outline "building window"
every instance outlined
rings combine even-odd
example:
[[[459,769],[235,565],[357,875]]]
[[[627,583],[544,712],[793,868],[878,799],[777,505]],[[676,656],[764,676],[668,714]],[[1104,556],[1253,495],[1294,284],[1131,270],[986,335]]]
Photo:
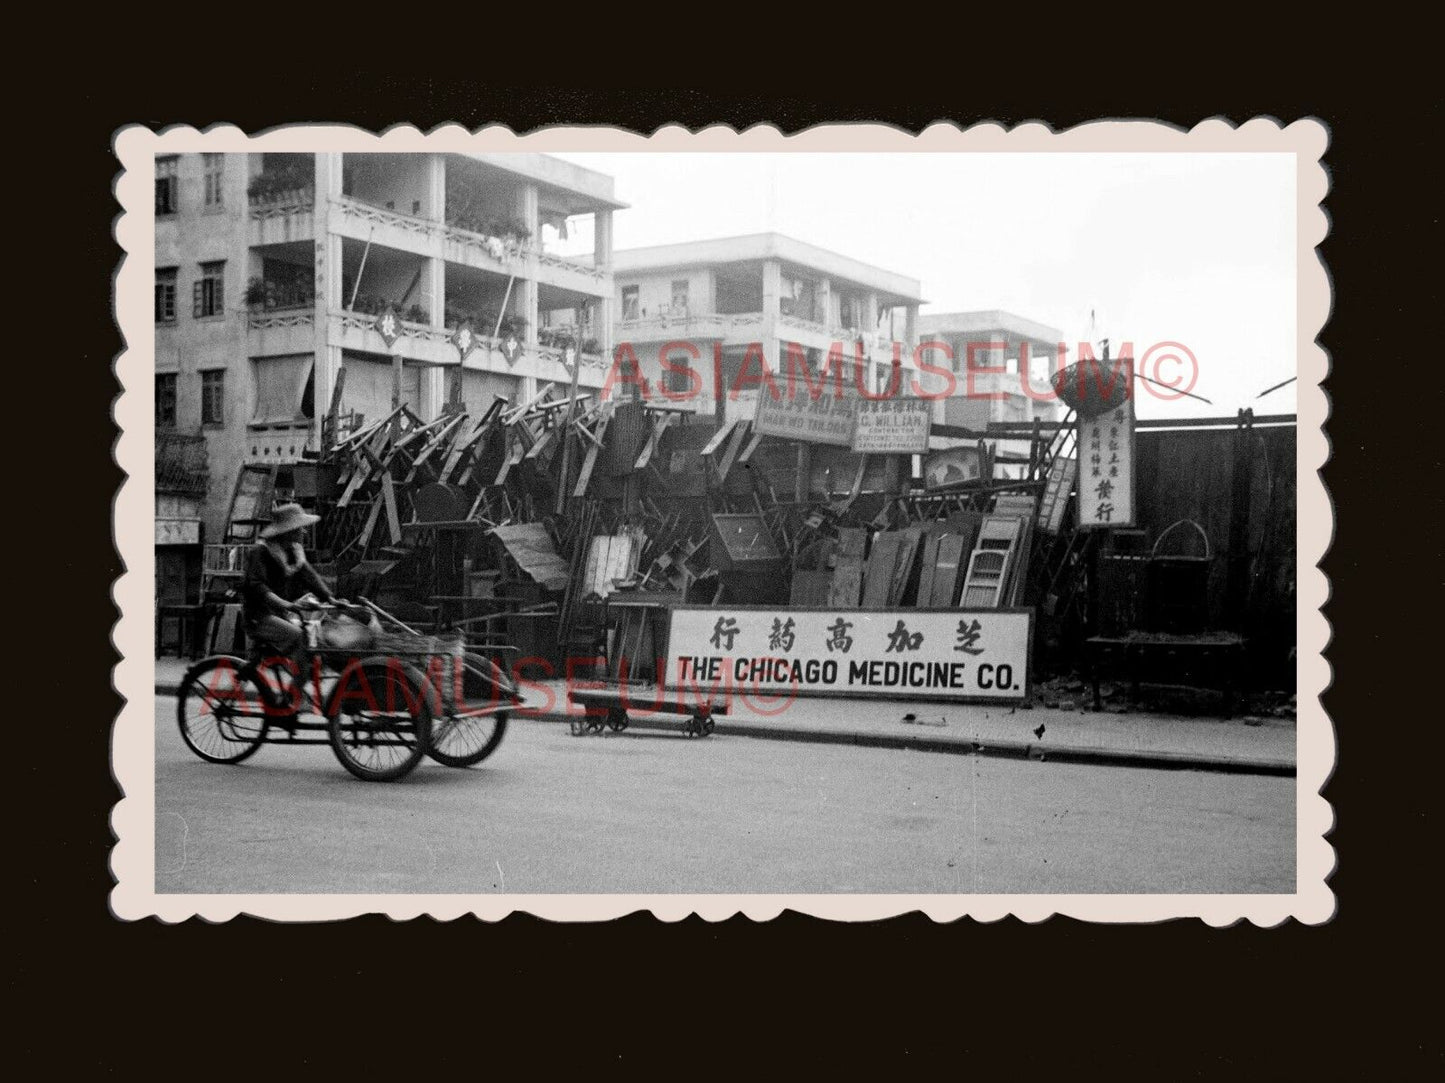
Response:
[[[202,382],[201,389],[201,403],[202,423],[206,425],[224,425],[224,370],[209,370],[201,373]]]
[[[688,308],[688,300],[689,284],[687,280],[673,280],[671,286],[671,311],[675,313],[685,313]]]
[[[222,315],[224,311],[224,261],[200,264],[201,276],[193,285],[193,315],[196,319]]]
[[[155,375],[155,423],[157,428],[174,428],[176,424],[177,398],[177,375],[173,373],[164,373]]]
[[[158,268],[156,272],[155,291],[155,319],[158,324],[172,324],[176,319],[177,268]]]
[[[204,160],[204,207],[209,210],[220,209],[223,205],[223,155],[219,153],[208,153],[203,156]]]
[[[157,216],[176,214],[178,205],[178,158],[173,156],[156,159],[156,168],[155,212]]]
[[[640,301],[639,286],[629,286],[622,289],[622,320],[637,320],[640,316],[639,305]]]

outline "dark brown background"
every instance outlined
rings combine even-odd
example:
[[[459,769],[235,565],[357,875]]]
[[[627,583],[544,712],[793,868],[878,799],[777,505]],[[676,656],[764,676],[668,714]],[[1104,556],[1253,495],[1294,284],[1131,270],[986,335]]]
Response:
[[[1411,64],[1394,55],[1380,70],[1358,53],[1334,63],[1306,48],[1248,50],[1254,32],[1230,21],[1228,44],[1163,72],[1114,39],[1087,46],[1070,34],[1067,58],[968,48],[967,78],[936,64],[938,79],[865,77],[874,35],[817,65],[727,61],[731,93],[679,89],[689,65],[663,67],[664,89],[619,88],[614,58],[545,62],[519,32],[504,49],[469,49],[469,69],[514,60],[510,85],[443,84],[456,38],[407,39],[425,62],[418,78],[395,75],[395,27],[356,17],[366,35],[343,50],[255,11],[234,12],[237,33],[284,35],[297,46],[286,73],[219,59],[214,42],[126,59],[108,30],[109,59],[26,103],[62,127],[52,143],[12,160],[45,197],[28,272],[74,303],[43,349],[59,365],[85,370],[20,440],[57,450],[41,481],[41,509],[13,497],[23,523],[63,523],[45,532],[46,594],[34,608],[37,638],[55,649],[22,665],[25,675],[64,673],[65,709],[35,712],[12,700],[10,762],[25,815],[12,820],[11,891],[26,911],[11,937],[11,988],[24,1007],[15,1044],[22,1067],[171,1071],[335,1074],[347,1062],[398,1060],[409,1074],[502,1069],[504,1045],[535,1071],[554,1054],[634,1067],[647,1059],[678,1075],[741,1059],[750,1073],[780,1068],[785,1047],[812,1065],[875,1051],[896,1072],[931,1052],[954,1072],[1041,1073],[1043,1060],[1068,1073],[1299,1077],[1321,1067],[1343,1072],[1353,1049],[1379,1074],[1409,1078],[1440,1058],[1422,1018],[1434,977],[1420,948],[1439,925],[1428,880],[1440,849],[1426,818],[1435,792],[1438,696],[1417,654],[1433,635],[1439,576],[1436,349],[1411,334],[1435,323],[1406,295],[1411,282],[1431,281],[1439,202],[1421,200],[1426,131],[1438,128],[1438,103],[1394,82]],[[120,924],[109,916],[108,729],[120,702],[110,686],[110,582],[120,569],[110,538],[110,500],[122,477],[109,460],[114,377],[104,375],[120,343],[109,315],[112,131],[126,121],[231,121],[250,131],[310,116],[377,126],[404,116],[423,125],[504,116],[516,131],[551,123],[774,122],[787,131],[829,119],[885,119],[906,129],[977,111],[1009,125],[1044,116],[1057,129],[1100,116],[1158,116],[1185,128],[1208,116],[1321,116],[1331,127],[1329,212],[1335,230],[1322,248],[1339,295],[1322,341],[1333,355],[1330,485],[1340,519],[1331,555],[1334,686],[1325,698],[1340,735],[1341,762],[1326,792],[1338,811],[1338,916],[1326,927],[1214,930],[1192,921],[1151,928],[1019,923],[936,925],[918,916],[847,928],[791,916],[759,928],[744,920],[662,927],[645,915],[606,925],[553,926],[522,915],[495,926],[368,920],[322,926]],[[409,1039],[348,1037],[366,1005],[394,1001],[419,1025]],[[558,87],[572,69],[615,83],[610,93]],[[1385,101],[1354,97],[1349,71],[1368,78]],[[783,81],[766,89],[756,81],[767,66]],[[1393,529],[1382,563],[1378,537]]]

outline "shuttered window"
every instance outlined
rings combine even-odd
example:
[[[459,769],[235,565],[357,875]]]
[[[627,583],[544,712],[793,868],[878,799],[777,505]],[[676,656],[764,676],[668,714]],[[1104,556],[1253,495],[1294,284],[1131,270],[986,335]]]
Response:
[[[178,206],[178,158],[174,156],[156,158],[155,212],[157,216],[176,214]]]
[[[174,428],[176,424],[177,400],[177,375],[173,373],[162,373],[155,376],[155,424],[158,429]]]
[[[200,318],[224,315],[224,261],[200,264],[201,274],[193,286],[193,317]]]
[[[219,153],[208,153],[203,156],[204,168],[204,205],[207,210],[220,209],[223,205],[223,155]]]
[[[201,373],[202,382],[201,391],[202,423],[206,425],[224,425],[224,370],[208,370]]]
[[[167,324],[174,323],[176,319],[177,268],[157,268],[155,286],[155,319],[158,324]]]

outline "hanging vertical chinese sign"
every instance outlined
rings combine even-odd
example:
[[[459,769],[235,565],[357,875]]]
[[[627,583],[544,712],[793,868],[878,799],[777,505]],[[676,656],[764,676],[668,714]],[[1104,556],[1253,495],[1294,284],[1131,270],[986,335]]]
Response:
[[[1096,528],[1130,527],[1136,525],[1134,472],[1135,420],[1133,394],[1128,394],[1120,405],[1079,422],[1079,525],[1081,529]]]

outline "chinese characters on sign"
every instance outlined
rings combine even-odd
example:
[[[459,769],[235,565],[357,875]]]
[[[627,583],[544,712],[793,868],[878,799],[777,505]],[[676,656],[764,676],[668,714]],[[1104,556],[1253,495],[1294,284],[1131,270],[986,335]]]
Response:
[[[848,396],[836,397],[831,394],[820,394],[815,400],[806,390],[800,390],[791,398],[784,396],[776,399],[765,389],[759,393],[754,429],[757,434],[807,442],[849,447],[852,443],[857,402]]]
[[[1119,406],[1091,419],[1080,421],[1078,456],[1079,524],[1081,528],[1106,528],[1135,525],[1134,488],[1134,403],[1131,395]]]
[[[856,423],[852,441],[852,450],[859,453],[878,454],[922,454],[927,452],[934,402],[928,399],[894,397],[886,400],[863,400],[858,403]]]
[[[900,697],[913,693],[927,698],[986,701],[1023,699],[1027,692],[1031,613],[1027,611],[880,611],[793,609],[782,615],[773,610],[726,607],[679,607],[670,613],[666,686],[718,694],[765,692],[801,695],[825,693]]]

